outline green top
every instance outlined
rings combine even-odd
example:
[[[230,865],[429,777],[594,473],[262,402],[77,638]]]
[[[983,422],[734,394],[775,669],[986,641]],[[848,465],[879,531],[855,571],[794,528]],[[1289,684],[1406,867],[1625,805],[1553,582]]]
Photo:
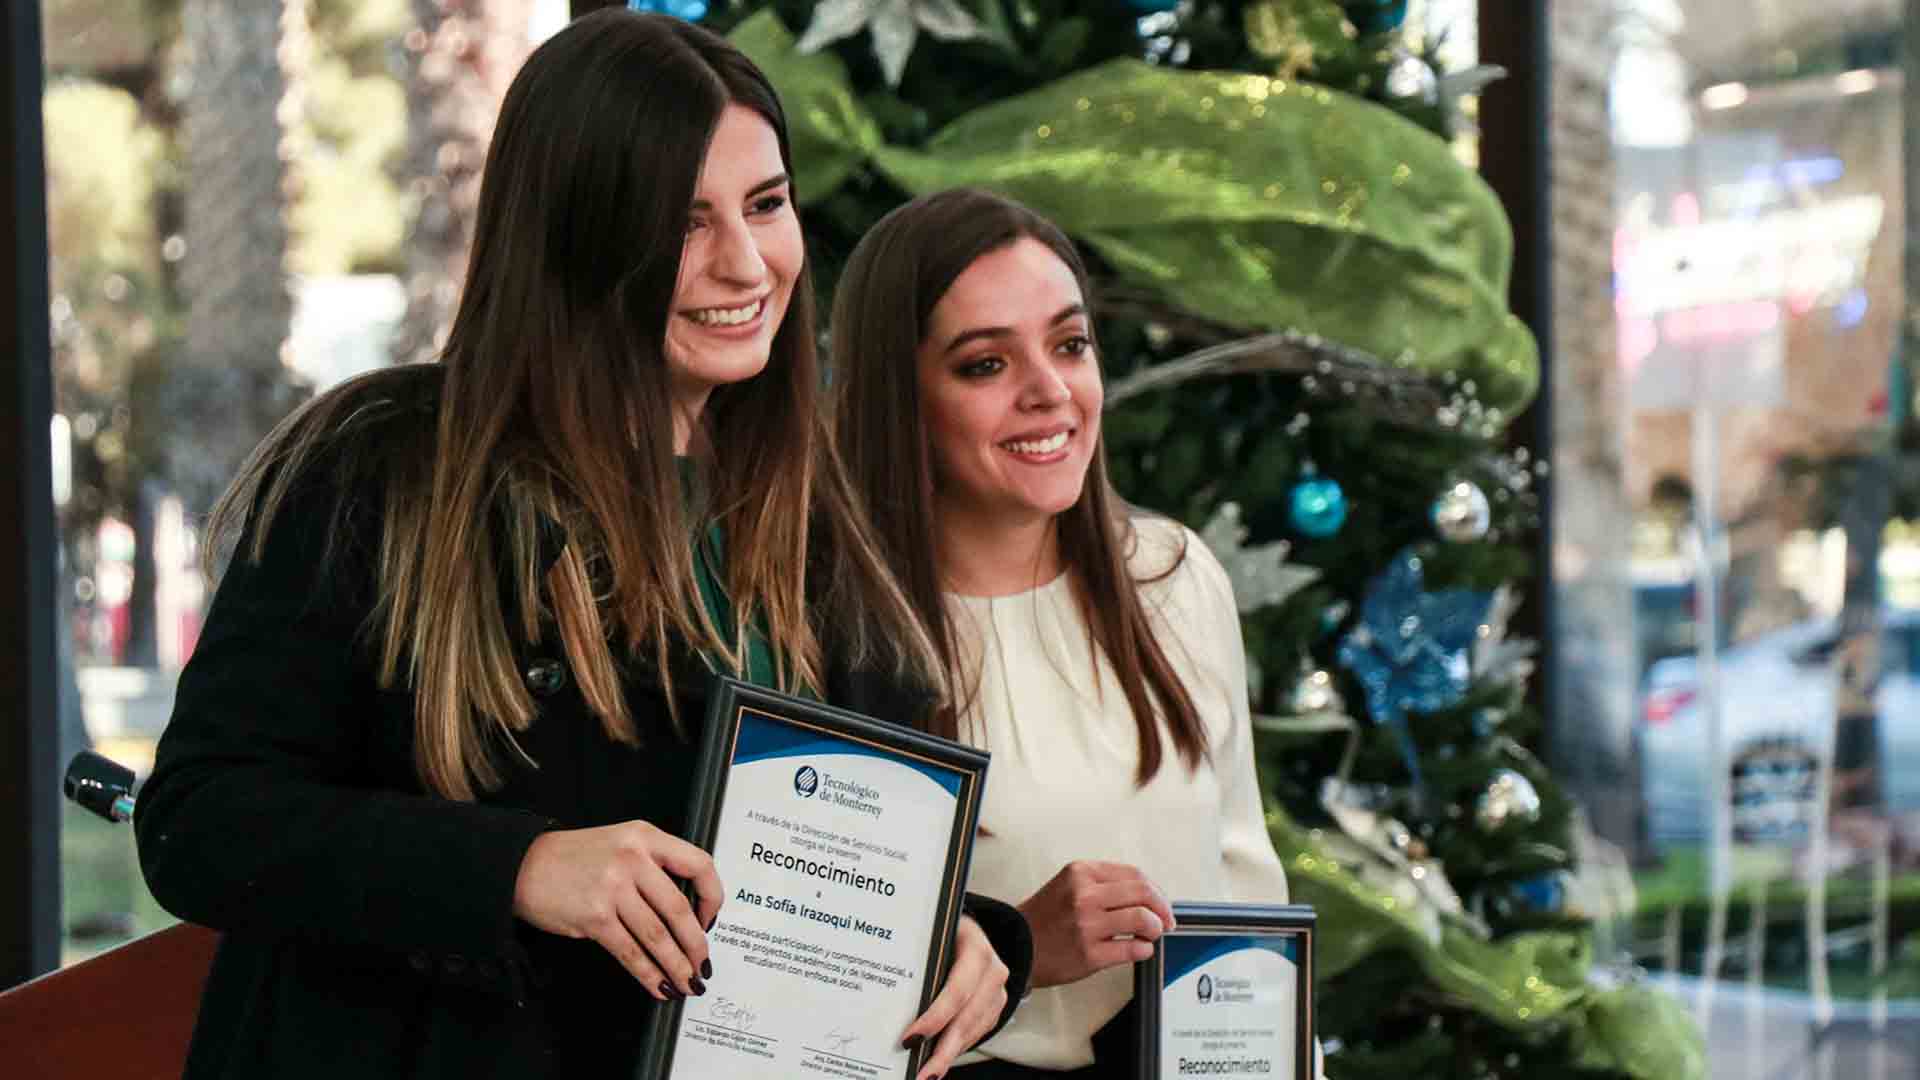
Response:
[[[693,544],[693,567],[697,586],[704,601],[708,617],[724,636],[731,634],[734,627],[733,607],[715,567],[725,565],[725,533],[717,521],[706,528],[704,539]],[[764,626],[757,620],[748,630],[744,671],[732,672],[738,677],[761,687],[777,688],[777,675],[771,648]],[[681,457],[676,459],[679,470],[683,503],[691,516],[698,520],[702,501],[697,490],[697,472],[691,458]]]
[[[709,560],[716,564],[724,563],[724,532],[716,522],[708,529],[705,541],[694,545],[694,571],[697,584],[705,603],[709,618],[723,634],[731,633],[734,626],[734,615],[731,602]],[[755,625],[749,628],[746,642],[745,671],[736,673],[742,678],[759,686],[775,689],[777,680],[772,651],[763,626],[756,620]]]

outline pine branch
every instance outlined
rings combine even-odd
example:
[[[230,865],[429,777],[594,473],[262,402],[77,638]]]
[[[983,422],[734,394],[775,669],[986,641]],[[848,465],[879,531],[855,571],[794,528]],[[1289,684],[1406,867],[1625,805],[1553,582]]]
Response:
[[[1108,407],[1151,391],[1165,389],[1198,378],[1264,373],[1310,376],[1316,380],[1310,391],[1321,397],[1343,396],[1350,403],[1395,426],[1439,431],[1448,429],[1439,417],[1448,400],[1442,387],[1424,375],[1390,367],[1370,355],[1295,331],[1280,331],[1210,345],[1175,359],[1133,373],[1114,382],[1105,392]]]

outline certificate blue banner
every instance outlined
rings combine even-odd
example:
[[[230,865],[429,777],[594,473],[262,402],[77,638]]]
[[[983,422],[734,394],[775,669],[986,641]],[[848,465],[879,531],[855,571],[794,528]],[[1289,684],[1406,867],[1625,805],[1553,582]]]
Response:
[[[1274,953],[1295,964],[1299,962],[1301,952],[1300,939],[1296,937],[1250,936],[1174,936],[1168,938],[1165,945],[1164,985],[1170,986],[1192,971],[1212,961],[1243,950],[1262,950]]]
[[[951,796],[958,797],[963,781],[962,773],[933,763],[902,756],[896,752],[882,750],[849,738],[825,735],[815,731],[774,721],[749,709],[743,711],[734,756],[736,765],[762,760],[786,757],[798,758],[823,755],[849,755],[883,758],[898,766],[918,772],[942,787]]]

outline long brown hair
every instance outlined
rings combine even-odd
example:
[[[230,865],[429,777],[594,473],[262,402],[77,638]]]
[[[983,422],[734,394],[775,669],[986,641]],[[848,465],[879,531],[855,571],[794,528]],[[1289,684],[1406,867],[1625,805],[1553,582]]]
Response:
[[[826,659],[926,676],[931,645],[880,558],[833,449],[823,406],[811,284],[803,270],[761,375],[713,390],[701,415],[705,434],[723,452],[701,465],[702,516],[689,512],[674,451],[664,342],[689,213],[706,147],[727,104],[750,107],[772,126],[791,176],[788,130],[779,100],[760,70],[720,36],[677,19],[608,8],[577,20],[536,49],[507,91],[483,175],[468,276],[441,363],[376,372],[323,395],[284,422],[255,452],[213,515],[214,541],[249,530],[248,558],[259,559],[274,515],[318,452],[338,453],[348,472],[376,472],[384,488],[375,609],[370,620],[383,685],[406,684],[416,697],[416,768],[430,789],[463,800],[502,780],[497,756],[537,715],[514,661],[514,641],[533,642],[550,617],[585,700],[613,739],[637,743],[614,648],[656,663],[673,706],[671,651],[677,641],[739,671],[752,628],[765,626],[783,689],[824,690]],[[708,520],[724,528],[723,586],[732,600],[733,626],[713,626],[696,582],[693,548]],[[424,379],[438,416],[409,441],[406,424],[380,422],[408,411]],[[557,522],[566,547],[542,578],[541,530]]]
[[[856,245],[838,286],[832,319],[837,441],[857,488],[866,497],[881,544],[930,633],[949,692],[949,704],[935,715],[936,732],[952,738],[978,696],[979,671],[968,671],[934,563],[934,471],[922,420],[916,355],[930,328],[933,309],[959,276],[980,257],[1027,237],[1046,245],[1073,271],[1084,297],[1091,297],[1087,272],[1071,241],[1050,221],[1017,203],[982,190],[957,189],[921,197],[889,213]],[[1195,767],[1205,750],[1205,733],[1192,700],[1154,633],[1128,560],[1138,538],[1131,521],[1134,511],[1113,489],[1107,474],[1103,440],[1097,440],[1081,496],[1056,522],[1061,553],[1090,641],[1111,665],[1137,723],[1139,742],[1138,784],[1147,783],[1162,765],[1162,728],[1188,767]]]

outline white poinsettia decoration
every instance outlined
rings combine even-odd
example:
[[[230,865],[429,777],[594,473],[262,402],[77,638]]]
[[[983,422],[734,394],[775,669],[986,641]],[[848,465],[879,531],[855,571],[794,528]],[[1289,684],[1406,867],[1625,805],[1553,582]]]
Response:
[[[1395,899],[1397,913],[1418,925],[1430,943],[1439,944],[1443,920],[1483,938],[1489,934],[1485,923],[1467,910],[1448,878],[1442,861],[1426,853],[1423,845],[1413,840],[1406,826],[1370,807],[1364,795],[1342,780],[1329,777],[1322,783],[1321,804],[1338,825],[1339,834],[1321,833],[1317,845],[1358,877],[1363,883]]]
[[[825,0],[815,8],[813,19],[796,46],[801,53],[812,53],[832,43],[850,37],[864,28],[871,32],[873,51],[890,86],[898,86],[921,30],[943,40],[973,40],[993,37],[989,29],[957,0]]]
[[[1244,614],[1284,602],[1289,596],[1319,579],[1322,573],[1318,569],[1286,563],[1291,544],[1283,540],[1261,545],[1245,545],[1248,529],[1242,525],[1240,508],[1236,503],[1228,502],[1221,505],[1199,535],[1227,571],[1240,612]]]
[[[1523,681],[1531,676],[1534,670],[1533,656],[1537,650],[1537,644],[1530,640],[1509,638],[1506,633],[1509,620],[1521,603],[1520,594],[1509,586],[1503,585],[1497,588],[1486,619],[1471,651],[1471,672],[1474,680],[1505,684]]]

